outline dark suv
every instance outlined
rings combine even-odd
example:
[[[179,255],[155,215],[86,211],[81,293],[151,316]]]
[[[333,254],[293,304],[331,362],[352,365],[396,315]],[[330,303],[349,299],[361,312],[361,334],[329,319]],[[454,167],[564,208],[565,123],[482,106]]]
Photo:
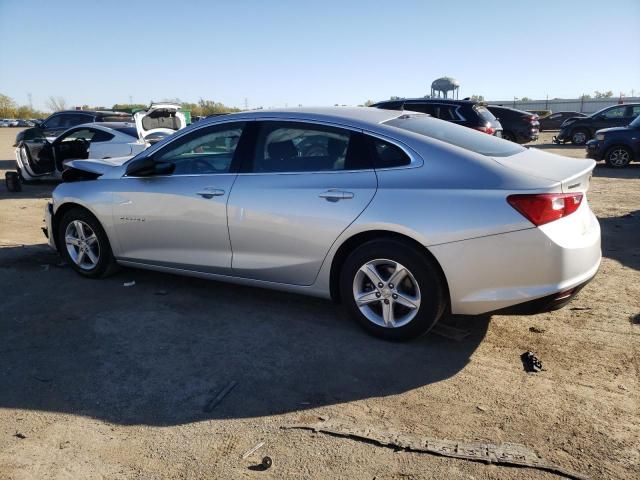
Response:
[[[106,111],[72,110],[57,112],[51,115],[42,122],[34,127],[23,130],[17,134],[14,146],[19,147],[24,145],[27,150],[28,155],[33,154],[30,150],[44,138],[50,141],[58,137],[61,133],[74,126],[86,123],[113,121],[131,121],[131,115],[126,113]]]
[[[487,108],[497,119],[501,124],[503,129],[502,138],[521,144],[537,140],[539,135],[539,125],[538,116],[529,112],[501,106],[488,105]]]
[[[636,161],[640,160],[640,115],[627,126],[604,129],[596,131],[595,138],[586,143],[587,157],[597,160],[604,160],[608,166],[615,168],[620,168],[628,166],[631,161]]]
[[[552,140],[556,143],[565,143],[569,141],[576,145],[584,145],[588,140],[592,138],[597,130],[613,127],[622,127],[630,124],[640,113],[640,104],[629,104],[617,105],[605,108],[597,112],[585,117],[573,117],[566,120],[561,126],[559,134]]]
[[[430,114],[431,116],[454,123],[481,131],[491,135],[502,136],[502,126],[492,113],[484,105],[479,102],[468,100],[436,99],[431,99],[420,98],[416,99],[408,99],[384,101],[372,105],[372,107],[390,110],[405,110]]]

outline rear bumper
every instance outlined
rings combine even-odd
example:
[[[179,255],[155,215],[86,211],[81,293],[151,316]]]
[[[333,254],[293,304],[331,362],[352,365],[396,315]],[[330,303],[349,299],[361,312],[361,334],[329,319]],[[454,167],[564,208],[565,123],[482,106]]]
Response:
[[[562,308],[572,301],[575,296],[579,293],[581,289],[589,283],[595,277],[595,273],[591,278],[579,285],[568,290],[552,294],[544,297],[490,312],[491,315],[532,315],[557,310]]]
[[[561,307],[585,284],[595,276],[601,261],[600,228],[597,220],[585,202],[575,214],[540,227],[434,246],[429,249],[443,268],[449,288],[452,313],[474,315],[505,310],[510,307],[526,304],[520,309],[541,310]]]

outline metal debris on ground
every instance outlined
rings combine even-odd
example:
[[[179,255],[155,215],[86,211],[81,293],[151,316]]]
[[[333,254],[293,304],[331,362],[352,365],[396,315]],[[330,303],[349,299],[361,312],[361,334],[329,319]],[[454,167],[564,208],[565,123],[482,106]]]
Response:
[[[262,458],[261,466],[262,466],[264,470],[266,470],[272,467],[273,463],[273,461],[270,456],[266,456]]]
[[[16,432],[14,435],[14,437],[21,439],[26,439],[26,435],[23,434],[19,432]]]
[[[533,333],[543,333],[547,330],[546,329],[538,327],[533,326],[529,328],[529,331]]]
[[[582,311],[591,310],[591,308],[589,307],[571,307],[570,310],[573,311]]]
[[[264,442],[260,442],[256,445],[247,451],[242,455],[242,459],[246,459],[247,458],[254,453],[263,446],[264,446],[265,442],[263,441]]]
[[[637,314],[633,315],[632,315],[629,317],[632,324],[639,325],[640,325],[640,313]]]
[[[521,358],[525,371],[530,373],[533,372],[533,373],[543,371],[542,362],[537,358],[533,352],[527,351],[522,354]]]
[[[332,421],[313,424],[298,424],[280,427],[284,429],[296,429],[307,430],[360,441],[377,444],[381,446],[410,451],[481,462],[489,464],[517,466],[537,469],[553,473],[576,480],[587,480],[583,475],[553,464],[541,458],[531,449],[523,445],[512,443],[493,444],[480,442],[462,442],[450,440],[442,440],[401,433],[393,431],[386,431],[368,427],[356,427],[343,422]]]
[[[125,287],[130,287],[135,286],[136,282],[135,281],[132,281],[128,282],[124,282],[123,285]]]
[[[236,385],[238,383],[235,381],[231,381],[225,388],[221,390],[215,398],[208,404],[204,407],[204,412],[210,412],[227,396]]]
[[[461,341],[470,335],[470,331],[449,325],[443,324],[436,324],[432,331],[432,333],[436,334],[445,338],[456,341]]]

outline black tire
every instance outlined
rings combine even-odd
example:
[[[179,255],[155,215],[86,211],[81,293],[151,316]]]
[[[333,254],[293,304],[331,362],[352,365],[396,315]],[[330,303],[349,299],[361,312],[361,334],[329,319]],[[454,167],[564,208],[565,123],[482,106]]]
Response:
[[[19,174],[16,172],[5,172],[5,184],[8,191],[13,192],[18,192],[22,191],[22,187]]]
[[[623,145],[617,145],[608,149],[606,153],[604,158],[607,166],[614,168],[623,168],[628,166],[633,159],[633,152],[627,147]]]
[[[502,133],[502,137],[505,141],[506,140],[513,142],[516,142],[515,136],[510,132],[506,131],[503,131]]]
[[[409,243],[393,239],[381,239],[370,241],[360,246],[348,256],[342,268],[340,276],[340,289],[342,301],[349,313],[360,325],[364,330],[373,335],[386,340],[399,341],[409,340],[426,334],[437,322],[442,316],[446,309],[447,303],[444,286],[438,268],[430,258]],[[399,263],[409,270],[413,278],[417,282],[421,296],[420,303],[416,313],[408,323],[395,327],[382,326],[369,319],[359,308],[354,297],[354,283],[361,267],[371,261],[377,259],[385,259]],[[373,300],[372,308],[383,307],[382,300]],[[385,295],[389,294],[388,290]]]
[[[80,208],[74,208],[64,213],[64,214],[58,225],[57,236],[57,242],[58,250],[65,260],[76,272],[85,277],[90,278],[102,278],[111,274],[117,270],[117,266],[106,234],[100,223],[91,213],[84,209]],[[83,268],[74,262],[68,249],[65,240],[65,233],[69,224],[78,220],[89,226],[97,238],[98,260],[93,268]]]
[[[591,136],[589,130],[582,128],[575,128],[571,133],[571,140],[573,144],[578,146],[585,145],[588,140],[589,140]]]

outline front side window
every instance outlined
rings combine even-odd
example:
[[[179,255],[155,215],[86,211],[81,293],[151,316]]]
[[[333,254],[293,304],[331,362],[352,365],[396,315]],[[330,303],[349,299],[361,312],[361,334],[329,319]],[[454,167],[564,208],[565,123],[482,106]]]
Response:
[[[349,147],[352,139],[355,135],[347,130],[304,122],[264,122],[261,126],[257,139],[253,165],[253,171],[258,173],[281,172],[302,172],[347,170],[366,168],[362,163],[363,159],[361,155],[351,154]]]
[[[217,125],[206,128],[199,129],[169,143],[154,155],[154,161],[175,164],[173,175],[185,175],[208,174],[228,173],[239,141],[244,127],[243,123],[235,123],[231,124]]]
[[[607,119],[617,119],[624,118],[625,114],[626,107],[624,106],[622,107],[616,107],[604,112],[602,116]]]
[[[43,124],[43,128],[50,129],[60,128],[62,127],[63,115],[58,114],[60,115],[55,115],[51,117]]]

